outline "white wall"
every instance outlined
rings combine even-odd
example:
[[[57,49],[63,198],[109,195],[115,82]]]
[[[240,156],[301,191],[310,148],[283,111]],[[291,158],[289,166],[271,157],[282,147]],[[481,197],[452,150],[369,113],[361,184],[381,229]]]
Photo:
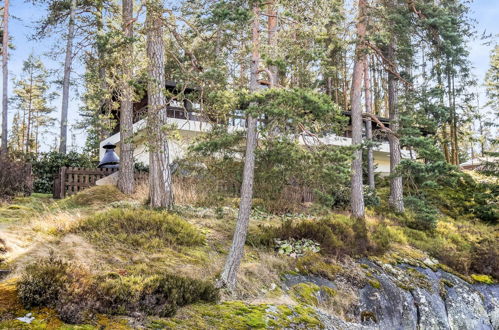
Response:
[[[179,139],[170,141],[170,157],[171,161],[184,157],[188,147],[196,137],[204,132],[208,132],[212,127],[209,123],[172,118],[168,118],[168,124],[174,124],[178,129],[179,135]],[[389,144],[386,141],[375,148],[374,155],[374,159],[377,166],[376,172],[385,175],[390,174]],[[347,146],[351,145],[351,138],[343,137],[334,135],[330,135],[325,137],[317,139],[310,137],[299,137],[299,143],[311,145],[318,144],[322,144],[342,146]],[[149,155],[144,141],[140,141],[135,145],[134,156],[136,160],[147,165],[149,164]],[[119,156],[119,146],[120,134],[117,133],[104,140],[100,144],[100,156],[101,160],[105,151],[102,146],[108,143],[116,144],[116,151]],[[145,119],[134,124],[134,132],[141,131],[145,126]],[[402,158],[409,158],[407,151],[402,151]],[[232,127],[232,130],[238,130],[243,129],[240,127]]]

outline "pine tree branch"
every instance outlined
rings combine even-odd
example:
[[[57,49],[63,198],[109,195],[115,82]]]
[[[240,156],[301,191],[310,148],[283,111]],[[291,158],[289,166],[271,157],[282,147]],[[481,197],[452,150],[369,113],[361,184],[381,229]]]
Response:
[[[396,68],[395,64],[389,60],[377,46],[366,40],[365,44],[374,51],[377,56],[381,58],[381,61],[386,71],[393,75],[399,80],[409,87],[413,87],[412,83],[403,78],[400,74],[395,68]]]
[[[364,117],[368,117],[378,125],[384,133],[394,136],[398,138],[400,137],[399,134],[398,134],[394,132],[389,128],[384,125],[379,119],[377,116],[371,113],[362,113],[363,118]]]

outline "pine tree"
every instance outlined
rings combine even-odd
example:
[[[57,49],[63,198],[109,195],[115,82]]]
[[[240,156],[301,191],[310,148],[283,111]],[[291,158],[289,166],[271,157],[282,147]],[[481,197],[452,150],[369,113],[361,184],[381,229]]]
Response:
[[[357,41],[356,45],[354,65],[352,78],[351,97],[352,144],[355,149],[354,158],[352,162],[351,193],[351,204],[352,216],[355,218],[364,218],[364,202],[363,193],[362,170],[362,152],[361,148],[362,140],[362,101],[361,97],[364,68],[366,57],[365,39],[366,33],[367,5],[366,0],[359,0],[358,5],[358,16],[356,24]]]
[[[7,128],[8,122],[8,59],[9,37],[9,0],[4,0],[3,17],[3,26],[2,51],[2,72],[3,76],[2,99],[2,135],[1,144],[0,155],[7,155],[8,151],[8,126]]]
[[[243,177],[238,215],[232,243],[224,268],[218,283],[218,287],[226,287],[231,290],[235,289],[237,277],[237,273],[244,253],[244,247],[246,240],[252,204],[255,163],[255,152],[257,141],[257,119],[253,114],[248,114],[247,118],[246,147],[244,162]],[[253,7],[252,42],[252,52],[249,91],[255,93],[258,88],[258,76],[260,65],[260,10],[258,2],[254,2]]]
[[[133,77],[133,51],[134,53],[133,39],[134,33],[133,28],[134,24],[133,9],[133,0],[122,0],[122,31],[125,39],[125,43],[122,47],[122,57],[121,70],[122,74],[121,83],[120,131],[120,169],[119,173],[118,186],[121,191],[126,194],[132,194],[134,190],[134,171],[133,148],[133,142],[131,141],[133,134],[133,88],[131,84]]]
[[[75,0],[71,0],[69,17],[68,24],[68,29],[66,45],[66,50],[64,67],[63,88],[62,99],[61,116],[60,139],[59,153],[66,154],[67,148],[67,131],[68,111],[69,99],[70,79],[72,63],[73,45],[74,36],[75,32],[75,17],[76,13],[77,1]]]
[[[490,65],[485,78],[485,84],[488,100],[487,105],[490,106],[497,116],[499,116],[499,45],[496,45],[491,53],[490,60]]]
[[[35,152],[39,151],[40,135],[44,133],[44,129],[51,127],[56,120],[50,116],[54,111],[54,108],[49,105],[55,96],[55,94],[49,91],[50,87],[48,80],[50,75],[43,63],[39,58],[32,54],[23,63],[23,67],[21,77],[15,81],[13,102],[14,100],[14,106],[17,111],[16,115],[17,119],[16,127],[11,136],[11,145],[19,151],[23,151],[26,153]],[[22,147],[19,142],[22,141]]]
[[[149,137],[149,190],[150,206],[170,209],[173,205],[173,192],[171,166],[170,162],[169,141],[167,126],[166,97],[164,91],[166,82],[165,79],[165,71],[163,31],[163,7],[161,1],[157,0],[148,0],[146,4],[147,8],[146,28],[147,33],[148,81],[148,108],[147,129]]]

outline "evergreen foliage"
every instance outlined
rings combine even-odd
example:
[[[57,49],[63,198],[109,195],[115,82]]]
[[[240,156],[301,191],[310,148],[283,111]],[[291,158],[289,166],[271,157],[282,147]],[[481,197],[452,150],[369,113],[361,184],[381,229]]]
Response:
[[[95,167],[95,163],[90,159],[89,155],[82,153],[82,154],[72,151],[64,155],[54,151],[51,152],[27,155],[23,156],[32,163],[34,179],[34,191],[42,193],[52,193],[54,179],[54,175],[56,175],[61,167]]]
[[[41,143],[51,127],[53,127],[55,120],[51,115],[56,109],[49,104],[57,94],[49,91],[50,87],[49,81],[50,73],[45,67],[40,58],[31,54],[23,63],[23,67],[21,75],[15,82],[14,87],[14,95],[13,100],[16,111],[13,119],[12,130],[9,143],[12,151],[16,152],[35,153],[39,151]]]

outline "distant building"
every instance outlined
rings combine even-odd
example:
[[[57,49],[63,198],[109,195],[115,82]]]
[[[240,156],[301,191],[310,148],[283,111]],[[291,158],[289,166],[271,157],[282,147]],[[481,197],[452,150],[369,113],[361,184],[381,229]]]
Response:
[[[170,157],[171,161],[184,157],[188,147],[200,135],[207,132],[211,129],[214,119],[208,117],[200,111],[198,104],[186,100],[181,103],[177,101],[173,101],[168,104],[167,109],[168,124],[176,125],[180,138],[170,142]],[[149,156],[146,145],[147,139],[144,132],[146,125],[145,115],[147,114],[147,95],[145,92],[140,102],[136,102],[133,106],[134,112],[134,133],[136,134],[134,156],[137,162],[141,162],[147,165],[149,162]],[[385,175],[390,173],[389,145],[386,139],[379,139],[380,136],[384,138],[384,133],[376,134],[379,140],[379,145],[374,148],[374,158],[376,166],[376,172]],[[347,146],[351,145],[351,121],[346,127],[342,136],[331,134],[319,139],[322,143],[329,145],[343,146]],[[105,149],[102,147],[107,144],[113,144],[117,146],[116,151],[120,155],[119,111],[114,111],[110,114],[116,119],[117,124],[114,129],[112,135],[100,142],[100,160],[104,155]],[[236,115],[228,121],[229,129],[236,130],[240,130],[244,129],[246,125],[245,117]],[[173,81],[168,81],[166,85],[166,89],[174,94],[177,90],[177,86]],[[303,144],[308,143],[312,143],[313,139],[304,138],[300,137],[299,143]],[[389,120],[386,118],[379,118],[382,123],[389,128]],[[373,132],[377,132],[380,128],[372,121],[373,128]],[[194,89],[187,89],[182,91],[187,94],[196,90]],[[407,159],[409,156],[406,151],[402,151],[402,156]],[[350,118],[350,113],[345,111],[344,115]]]
[[[461,169],[468,170],[477,170],[479,171],[483,169],[485,164],[490,163],[498,163],[499,161],[499,157],[485,156],[484,157],[480,157],[474,158],[468,161],[461,164],[460,165]]]

